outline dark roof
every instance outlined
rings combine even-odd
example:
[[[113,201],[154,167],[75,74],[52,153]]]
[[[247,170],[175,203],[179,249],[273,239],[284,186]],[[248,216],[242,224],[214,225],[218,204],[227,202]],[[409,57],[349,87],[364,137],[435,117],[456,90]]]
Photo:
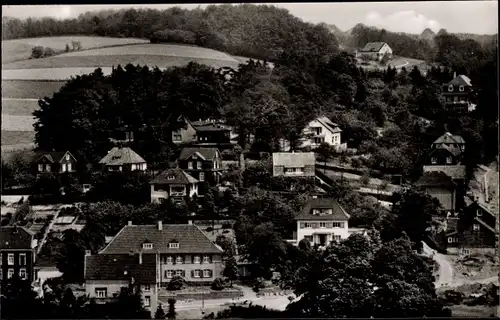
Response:
[[[322,124],[332,133],[342,132],[342,131],[339,126],[335,123],[334,123],[328,118],[324,116],[320,117],[319,116],[316,120]]]
[[[437,166],[439,168],[436,168],[436,166],[430,165],[431,166],[424,166],[424,172],[433,171],[440,171],[455,180],[458,180],[465,179],[466,175],[465,165],[445,165]]]
[[[191,121],[191,123],[194,127],[207,125],[214,124],[224,124],[224,121],[222,120],[217,119],[215,120],[208,119],[206,120]]]
[[[184,184],[197,183],[198,181],[190,175],[181,169],[177,168],[172,169],[168,169],[162,172],[153,179],[149,184]],[[174,179],[169,179],[172,175]]]
[[[462,86],[472,86],[470,78],[464,75],[459,75],[449,82],[447,85]]]
[[[102,254],[87,256],[86,258],[85,269],[85,280],[130,280],[132,277],[137,283],[148,284],[156,284],[157,274],[156,254],[142,254],[142,264],[139,263],[139,254],[124,254],[120,255],[116,254],[110,255]]]
[[[465,144],[465,140],[461,136],[457,135],[454,135],[448,132],[446,132],[433,142],[433,144],[454,144],[452,143],[461,144]]]
[[[207,124],[209,125],[195,126],[195,130],[200,132],[217,131],[228,131],[232,130],[228,127],[224,125],[220,124]]]
[[[41,152],[40,151],[38,160],[40,160],[40,158],[45,157],[50,161],[53,163],[59,162],[62,160],[66,153],[68,153],[76,160],[72,154],[68,151],[53,151],[51,152]]]
[[[430,155],[432,155],[435,151],[440,149],[445,150],[449,152],[456,157],[460,155],[462,153],[460,149],[458,148],[457,148],[442,144],[439,144],[435,149],[430,152]]]
[[[350,217],[335,199],[331,198],[313,198],[307,203],[299,214],[294,218],[297,220],[348,220]],[[313,209],[332,209],[332,215],[324,215],[320,216],[311,214]]]
[[[138,252],[142,249],[142,245],[146,239],[153,243],[153,249],[159,253],[220,253],[223,251],[217,246],[195,225],[167,224],[169,225],[163,225],[162,230],[158,230],[158,225],[126,225],[105,248],[100,252],[104,254],[125,254],[131,251]],[[179,243],[179,249],[169,249],[169,243],[175,240]]]
[[[384,44],[387,44],[384,42],[369,42],[359,51],[364,52],[378,52],[382,48]]]
[[[186,147],[181,150],[179,158],[181,160],[185,160],[189,158],[194,154],[196,153],[204,160],[213,160],[217,154],[218,150],[217,148],[204,148],[190,147]]]
[[[430,172],[425,172],[416,183],[417,186],[430,187],[446,187],[453,188],[456,186],[451,177],[440,171],[434,171]]]
[[[32,241],[34,235],[27,229],[23,227],[15,226],[2,226],[0,229],[0,250],[21,249],[31,250]]]
[[[107,155],[102,158],[99,162],[99,164],[112,165],[138,164],[142,163],[146,163],[146,161],[129,147],[124,147],[120,148],[118,147],[114,147],[109,151]]]

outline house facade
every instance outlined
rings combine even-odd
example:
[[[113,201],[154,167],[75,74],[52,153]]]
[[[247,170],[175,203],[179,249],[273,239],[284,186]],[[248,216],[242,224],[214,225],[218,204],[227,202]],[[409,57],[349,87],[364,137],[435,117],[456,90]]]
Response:
[[[190,175],[181,169],[178,168],[174,169],[167,169],[158,175],[150,182],[151,188],[151,203],[160,203],[172,197],[176,201],[182,201],[186,196],[191,197],[198,194],[198,181]]]
[[[181,150],[178,160],[178,167],[183,170],[199,182],[198,192],[201,196],[207,191],[201,184],[206,181],[208,185],[213,186],[218,184],[222,175],[223,170],[222,161],[222,157],[220,151],[216,148],[186,147]]]
[[[307,125],[303,131],[304,138],[302,141],[301,146],[302,148],[306,147],[315,148],[319,147],[320,144],[324,143],[328,144],[336,149],[346,149],[346,144],[341,142],[341,133],[342,131],[339,126],[331,121],[326,117],[318,117],[312,121]]]
[[[98,163],[105,169],[103,170],[108,172],[115,171],[122,171],[126,172],[135,171],[147,171],[147,165],[146,161],[129,147],[113,147]]]
[[[227,125],[221,120],[209,119],[205,120],[191,121],[184,117],[179,118],[179,120],[185,127],[172,133],[172,140],[175,144],[180,145],[184,144],[187,145],[205,147],[215,147],[222,150],[231,149],[234,147],[234,143],[230,142],[235,138],[231,127]]]
[[[445,213],[449,212],[453,213],[457,210],[456,201],[457,186],[451,177],[440,171],[435,171],[433,172],[425,172],[416,183],[416,186],[422,189],[429,195],[439,200],[442,207],[443,212]]]
[[[462,164],[463,154],[465,150],[465,140],[460,136],[447,132],[435,140],[431,146],[431,150],[426,159],[423,169],[424,172],[443,172],[454,180],[459,182],[465,179],[466,171],[466,167]]]
[[[35,162],[37,174],[50,173],[58,174],[67,172],[70,173],[76,172],[77,160],[68,150],[64,152],[47,152],[40,154],[39,158]]]
[[[463,75],[456,76],[456,72],[454,75],[454,79],[449,82],[442,85],[442,96],[445,101],[445,107],[450,110],[458,114],[462,114],[466,113],[475,109],[474,98],[475,96],[474,87],[471,83],[471,80],[467,76]]]
[[[38,242],[34,238],[34,234],[24,227],[16,226],[2,226],[0,229],[0,281],[3,282],[7,281],[15,276],[19,277],[19,279],[28,281],[31,283],[34,279],[34,266],[36,255],[35,249]]]
[[[323,246],[328,245],[333,241],[339,241],[348,238],[350,234],[348,226],[349,215],[345,211],[333,198],[313,198],[307,203],[303,209],[295,218],[297,225],[296,242],[299,243],[302,239],[306,239],[313,245]]]
[[[188,119],[184,117],[181,117],[177,120],[186,127],[177,130],[172,132],[172,142],[178,145],[181,144],[186,144],[191,143],[196,141],[196,131],[192,123]]]
[[[360,50],[356,52],[356,57],[362,58],[362,57],[370,59],[370,60],[381,61],[385,55],[390,55],[388,56],[392,57],[393,52],[392,50],[387,43],[383,42],[369,42]]]
[[[297,153],[293,152],[280,152],[276,153],[273,153],[273,176],[298,177],[315,177],[315,157],[314,152]]]

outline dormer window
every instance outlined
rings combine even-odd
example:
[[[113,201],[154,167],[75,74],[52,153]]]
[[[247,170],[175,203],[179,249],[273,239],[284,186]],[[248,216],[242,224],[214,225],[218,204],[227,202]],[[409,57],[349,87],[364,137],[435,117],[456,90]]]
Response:
[[[448,87],[448,91],[451,92],[453,92],[453,85],[449,85]]]
[[[196,157],[198,156],[194,155],[193,154],[192,159],[196,160],[198,158]]]
[[[70,156],[71,155],[67,154],[66,153],[65,158],[68,162],[70,160]]]
[[[179,243],[175,241],[176,242],[173,242],[169,243],[169,248],[172,249],[178,249],[179,247]]]
[[[175,178],[175,176],[173,175],[169,175],[167,179],[170,180],[174,180]]]
[[[459,91],[462,92],[464,91],[464,86],[460,85],[462,86],[459,86]]]
[[[431,163],[434,164],[438,163],[437,162],[437,158],[436,157],[432,157],[431,159]]]
[[[313,215],[318,215],[322,216],[324,215],[328,215],[332,214],[332,209],[324,208],[320,209],[313,209]]]
[[[143,243],[143,249],[144,249],[148,250],[153,249],[153,243],[148,242],[144,242],[146,243]]]

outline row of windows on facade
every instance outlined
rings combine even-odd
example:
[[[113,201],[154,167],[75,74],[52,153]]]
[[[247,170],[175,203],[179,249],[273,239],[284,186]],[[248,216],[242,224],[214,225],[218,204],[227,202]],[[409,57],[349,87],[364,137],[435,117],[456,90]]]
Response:
[[[448,96],[450,97],[446,97],[445,100],[447,102],[466,103],[467,101],[463,98],[465,97],[452,96]]]
[[[7,254],[7,264],[10,265],[14,265],[15,257],[14,258],[14,253],[11,253]],[[24,253],[20,253],[19,256],[19,265],[26,265],[26,254]],[[0,254],[0,265],[2,265],[3,261],[3,256],[1,252]]]
[[[451,164],[452,162],[452,157],[446,157],[446,162],[447,164]],[[437,158],[436,157],[432,157],[431,159],[431,163],[434,164],[438,163],[437,162]]]
[[[308,236],[304,236],[304,239],[310,242],[313,242],[313,236],[311,235],[306,235]],[[336,241],[340,241],[342,236],[338,235],[333,234],[333,239]]]
[[[323,137],[317,137],[313,138],[315,144],[320,144],[324,142],[325,142],[325,138]],[[330,143],[337,143],[338,141],[338,136],[333,136],[332,138],[332,142]]]
[[[26,268],[20,268],[19,271],[19,278],[22,280],[26,280],[27,278],[27,272]],[[9,268],[7,272],[7,279],[11,279],[14,275],[15,274],[15,270],[13,268]],[[3,278],[3,271],[4,270],[0,269],[0,280],[4,279]]]
[[[299,173],[303,173],[304,169],[305,168],[301,168],[300,167],[296,168],[286,168],[285,167],[284,172],[288,174]]]
[[[191,278],[212,278],[213,274],[213,271],[209,269],[199,270],[201,269],[197,269],[195,270],[191,270]],[[186,277],[186,274],[185,270],[164,270],[164,278],[172,278],[175,276]]]
[[[45,172],[50,172],[51,170],[51,164],[38,164],[38,171],[40,172],[47,171]],[[69,172],[73,171],[72,168],[72,164],[70,163],[66,164],[61,164],[61,172]]]
[[[189,260],[191,260],[193,264],[208,263],[212,263],[212,260],[210,256],[203,256],[203,258],[200,256],[193,256],[192,259],[187,259],[181,256],[174,257],[170,256],[166,256],[168,257],[164,257],[163,262],[166,264],[182,264],[189,263]]]
[[[143,164],[131,164],[131,170],[134,171],[145,171],[147,168],[147,164],[145,163],[141,163]],[[123,171],[123,167],[121,166],[108,166],[108,171]]]
[[[453,92],[454,88],[454,87],[453,85],[449,85],[448,87],[448,91],[451,92]],[[462,92],[464,91],[464,86],[460,85],[462,86],[459,86],[459,91]]]
[[[300,227],[301,229],[306,228],[344,228],[345,225],[344,222],[328,222],[310,223],[306,222],[304,223],[300,223]]]
[[[202,170],[202,162],[200,161],[196,161],[196,169]],[[194,165],[192,161],[188,161],[188,169],[194,169]],[[213,169],[219,169],[219,163],[216,161],[214,161],[213,165]]]

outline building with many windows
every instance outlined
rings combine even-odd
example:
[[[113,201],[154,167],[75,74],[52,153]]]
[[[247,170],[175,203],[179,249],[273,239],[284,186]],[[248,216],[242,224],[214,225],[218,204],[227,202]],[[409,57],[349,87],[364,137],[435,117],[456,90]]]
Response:
[[[24,227],[14,226],[2,226],[0,229],[0,279],[3,283],[17,275],[20,279],[32,282],[34,279],[35,249],[37,242],[34,238],[34,234]]]

